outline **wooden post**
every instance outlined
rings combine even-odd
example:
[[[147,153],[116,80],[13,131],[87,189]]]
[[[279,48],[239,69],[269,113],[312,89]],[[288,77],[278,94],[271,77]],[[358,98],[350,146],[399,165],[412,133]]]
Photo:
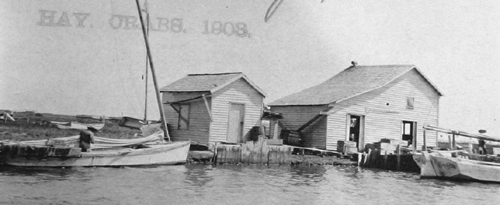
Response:
[[[456,150],[457,149],[456,142],[456,136],[457,135],[453,134],[453,143],[452,147],[453,145],[453,150]]]
[[[399,144],[398,143],[396,150],[397,148],[397,171],[400,171],[401,159],[401,152],[400,148],[401,148]]]
[[[362,159],[363,153],[357,153],[358,157],[358,166],[361,166]]]
[[[415,132],[411,132],[413,133],[412,140],[412,146],[414,151],[416,151],[417,147],[417,140],[416,142],[417,138],[416,134],[417,134],[415,130]]]
[[[206,98],[205,94],[202,94],[202,97],[203,99],[208,112],[210,119],[210,120],[212,123],[213,119],[210,107],[207,99]]]
[[[450,150],[453,150],[453,143],[451,141],[451,137],[452,136],[448,135],[448,145],[450,148]]]
[[[426,138],[426,130],[424,130],[423,133],[423,150],[421,151],[427,151]]]
[[[367,155],[365,157],[364,162],[364,166],[367,167],[368,167],[368,162],[367,164],[368,158],[369,158],[371,153],[371,149],[369,149]]]
[[[274,124],[273,136],[272,139],[279,139],[278,132],[279,134],[279,121],[277,118]]]
[[[215,142],[214,149],[214,155],[212,160],[214,165],[218,164],[217,163],[218,152],[217,147],[217,142]]]
[[[385,151],[384,156],[384,164],[383,162],[384,166],[384,169],[388,169],[387,166],[387,151]]]

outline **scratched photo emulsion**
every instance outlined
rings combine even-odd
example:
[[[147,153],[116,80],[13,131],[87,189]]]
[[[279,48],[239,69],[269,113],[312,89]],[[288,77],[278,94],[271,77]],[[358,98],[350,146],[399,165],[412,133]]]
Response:
[[[291,0],[96,0],[77,1],[56,0],[2,0],[0,8],[0,204],[313,204],[500,204],[500,107],[498,93],[500,86],[500,37],[500,3],[493,0],[420,1],[334,0],[295,1]]]

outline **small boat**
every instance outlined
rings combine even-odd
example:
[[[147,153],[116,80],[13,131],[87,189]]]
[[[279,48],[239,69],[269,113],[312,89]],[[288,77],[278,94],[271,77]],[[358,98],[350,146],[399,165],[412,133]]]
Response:
[[[85,130],[89,127],[92,127],[97,130],[101,130],[105,125],[104,123],[86,123],[74,122],[75,121],[67,123],[57,122],[50,122],[57,126],[57,128],[62,129],[70,129],[81,130]]]
[[[157,83],[148,42],[146,34],[140,6],[138,0],[136,1],[147,50],[148,57],[153,77],[155,90],[161,118],[161,125],[154,126],[146,125],[146,128],[142,129],[144,137],[136,139],[115,139],[95,137],[91,152],[83,152],[79,145],[79,136],[64,137],[45,140],[41,140],[17,142],[0,142],[0,161],[8,165],[28,167],[106,167],[129,166],[154,165],[169,165],[186,163],[190,146],[190,141],[176,142],[171,142],[169,136],[165,117]],[[97,130],[103,127],[105,124],[97,124],[91,125],[72,122],[70,125],[56,124],[59,126],[69,126],[69,129],[77,129],[81,128],[85,129],[90,126]]]
[[[435,173],[437,177],[441,177],[457,179],[461,179],[478,181],[491,182],[500,182],[500,163],[480,161],[457,157],[448,157],[441,155],[433,155],[429,155],[430,159],[430,163],[433,168]]]
[[[413,159],[420,168],[420,174],[421,178],[433,178],[438,177],[430,161],[430,154],[426,152],[423,152],[419,153],[414,153],[413,155]]]
[[[156,165],[169,165],[182,164],[186,162],[190,145],[190,141],[178,142],[163,142],[163,133],[160,131],[146,137],[135,139],[115,139],[96,137],[95,139],[96,143],[92,145],[92,151],[83,153],[77,145],[79,136],[75,136],[42,140],[15,142],[2,142],[1,151],[3,158],[3,163],[13,166],[32,167],[108,167],[131,166]]]
[[[421,178],[443,178],[463,180],[467,180],[489,182],[500,182],[500,160],[497,156],[473,154],[464,150],[455,150],[445,151],[437,150],[429,152],[425,151],[413,154],[413,158],[416,163],[421,169],[420,174]],[[441,128],[427,126],[423,129],[447,133],[454,135],[453,138],[457,135],[483,140],[496,141],[500,141],[500,139],[482,135],[470,134],[465,132],[449,130]],[[455,141],[454,139],[451,147],[456,148]]]

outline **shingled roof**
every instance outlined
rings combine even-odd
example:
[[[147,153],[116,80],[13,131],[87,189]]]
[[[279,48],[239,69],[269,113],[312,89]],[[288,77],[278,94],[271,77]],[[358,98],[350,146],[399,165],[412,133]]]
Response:
[[[209,92],[213,93],[220,89],[241,78],[242,78],[248,83],[255,89],[264,96],[267,96],[262,90],[246,77],[247,76],[240,72],[233,72],[231,73],[218,73],[196,74],[189,74],[185,77],[178,80],[160,89],[160,92]]]
[[[320,84],[304,90],[292,94],[270,103],[267,105],[274,106],[305,105],[323,105],[341,101],[382,87],[393,81],[413,69],[417,70],[428,83],[434,88],[439,95],[442,95],[440,91],[413,65],[390,65],[368,66],[361,66],[355,65],[346,69],[324,82]]]

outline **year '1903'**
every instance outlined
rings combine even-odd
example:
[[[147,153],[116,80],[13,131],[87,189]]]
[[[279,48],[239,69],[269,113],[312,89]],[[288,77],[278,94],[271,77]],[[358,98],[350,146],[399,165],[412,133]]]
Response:
[[[67,11],[60,12],[52,10],[39,10],[40,17],[37,23],[38,26],[53,27],[63,27],[86,28],[94,28],[93,24],[88,22],[90,18],[90,13],[79,13],[65,12]],[[231,36],[243,38],[246,37],[251,37],[246,23],[242,22],[220,21],[212,21],[206,20],[202,22],[203,28],[199,29],[200,33],[205,35],[224,36],[231,37]],[[147,18],[148,28],[151,31],[175,33],[187,33],[191,30],[185,24],[183,18],[151,17],[153,18]],[[109,27],[116,30],[136,30],[140,29],[140,19],[136,16],[112,14],[108,20]]]

